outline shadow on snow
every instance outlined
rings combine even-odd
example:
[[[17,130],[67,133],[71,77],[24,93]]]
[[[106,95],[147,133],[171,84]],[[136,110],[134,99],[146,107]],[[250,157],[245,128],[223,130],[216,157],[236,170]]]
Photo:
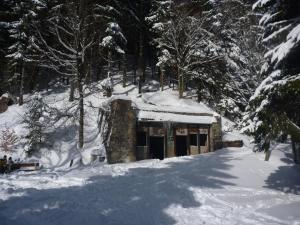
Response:
[[[68,224],[77,225],[77,224],[134,225],[160,224],[169,225],[177,223],[166,211],[169,207],[179,205],[185,208],[195,208],[201,206],[201,202],[196,201],[193,193],[190,188],[205,188],[220,189],[227,185],[235,185],[226,180],[236,178],[225,172],[232,167],[225,162],[232,160],[227,151],[221,151],[216,154],[210,154],[197,156],[193,158],[182,158],[178,161],[161,164],[156,164],[166,166],[162,168],[130,168],[124,175],[114,176],[103,176],[99,175],[90,178],[85,186],[42,190],[28,189],[19,192],[27,191],[22,197],[12,197],[6,201],[0,202],[0,220],[2,225],[12,224],[16,225],[39,224]],[[113,169],[121,168],[120,165],[112,165]]]
[[[270,175],[265,182],[266,184],[265,188],[268,188],[278,190],[286,193],[290,193],[298,195],[300,195],[300,165],[295,164],[293,160],[293,155],[290,150],[291,146],[290,145],[286,145],[281,151],[284,153],[284,157],[280,159],[282,160],[281,161],[285,163],[286,165],[278,167],[278,169],[272,173]]]

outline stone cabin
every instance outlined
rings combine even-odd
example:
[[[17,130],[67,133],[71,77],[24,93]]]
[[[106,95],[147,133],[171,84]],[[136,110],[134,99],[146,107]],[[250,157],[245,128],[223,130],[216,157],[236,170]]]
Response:
[[[167,107],[151,109],[140,108],[134,105],[131,100],[121,99],[116,99],[110,102],[109,113],[107,116],[106,132],[103,133],[103,136],[107,154],[107,159],[108,163],[113,163],[130,162],[147,159],[162,159],[170,157],[201,154],[214,151],[222,147],[221,117],[217,114],[204,112],[200,113],[186,111],[169,111]]]

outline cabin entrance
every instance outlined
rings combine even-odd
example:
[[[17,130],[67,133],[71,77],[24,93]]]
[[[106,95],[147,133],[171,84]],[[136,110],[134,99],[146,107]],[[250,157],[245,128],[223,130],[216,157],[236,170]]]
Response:
[[[187,136],[176,136],[175,142],[176,148],[176,156],[183,156],[187,155]]]
[[[164,158],[164,137],[150,137],[149,144],[149,148],[150,154],[153,159],[158,159],[163,160]]]

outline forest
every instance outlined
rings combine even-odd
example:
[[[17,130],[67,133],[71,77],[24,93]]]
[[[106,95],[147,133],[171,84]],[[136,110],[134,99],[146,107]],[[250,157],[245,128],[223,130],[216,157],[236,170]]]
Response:
[[[83,225],[233,225],[300,225],[300,0],[0,0],[0,225],[7,225]]]
[[[300,54],[300,3],[296,0],[289,1],[263,0],[255,1],[219,0],[197,0],[193,1],[175,0],[102,0],[94,0],[60,1],[54,0],[3,0],[0,6],[0,95],[8,93],[16,104],[23,105],[23,95],[51,88],[59,81],[69,87],[69,101],[78,104],[78,139],[80,148],[84,146],[84,101],[87,89],[96,92],[104,92],[108,98],[112,93],[112,78],[116,71],[122,74],[122,83],[124,87],[129,83],[137,85],[140,94],[146,80],[150,78],[159,81],[161,90],[167,85],[174,85],[178,91],[178,99],[188,96],[188,90],[194,90],[194,101],[204,102],[222,115],[235,122],[242,131],[255,136],[256,148],[265,151],[269,150],[270,142],[291,135],[295,152],[299,152],[300,128],[299,114],[300,108],[299,88]],[[102,90],[92,89],[95,82],[101,82]],[[299,157],[295,156],[295,161],[299,161]]]

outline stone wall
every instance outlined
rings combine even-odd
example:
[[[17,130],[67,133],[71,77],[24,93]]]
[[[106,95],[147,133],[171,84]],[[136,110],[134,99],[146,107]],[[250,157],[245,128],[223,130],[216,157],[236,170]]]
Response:
[[[136,144],[136,115],[130,100],[117,99],[110,102],[110,111],[109,115],[106,119],[108,123],[107,130],[105,133],[107,137],[106,143],[106,147],[107,159],[108,163],[119,163],[136,161],[136,156],[135,152]]]
[[[218,122],[212,123],[210,131],[210,142],[211,146],[210,147],[210,151],[214,151],[218,149],[222,148],[222,128],[221,117],[219,116],[215,116],[215,117],[217,121]]]
[[[165,153],[165,157],[175,157],[174,144],[174,124],[165,124],[163,125],[154,123],[145,127],[140,123],[138,129],[137,126],[137,115],[135,110],[132,106],[131,100],[117,99],[112,101],[111,101],[106,109],[102,112],[100,120],[100,131],[102,132],[103,142],[106,149],[108,163],[117,163],[130,162],[149,158],[149,149],[145,146],[140,146],[136,147],[136,135],[137,129],[143,130],[147,131],[147,144],[149,147],[149,135],[162,135],[166,136],[164,145]],[[210,151],[213,151],[222,148],[222,136],[221,117],[216,115],[216,122],[211,125],[208,132],[209,137]],[[191,147],[190,154],[196,154],[200,153],[198,147]],[[161,132],[163,130],[163,135]]]

